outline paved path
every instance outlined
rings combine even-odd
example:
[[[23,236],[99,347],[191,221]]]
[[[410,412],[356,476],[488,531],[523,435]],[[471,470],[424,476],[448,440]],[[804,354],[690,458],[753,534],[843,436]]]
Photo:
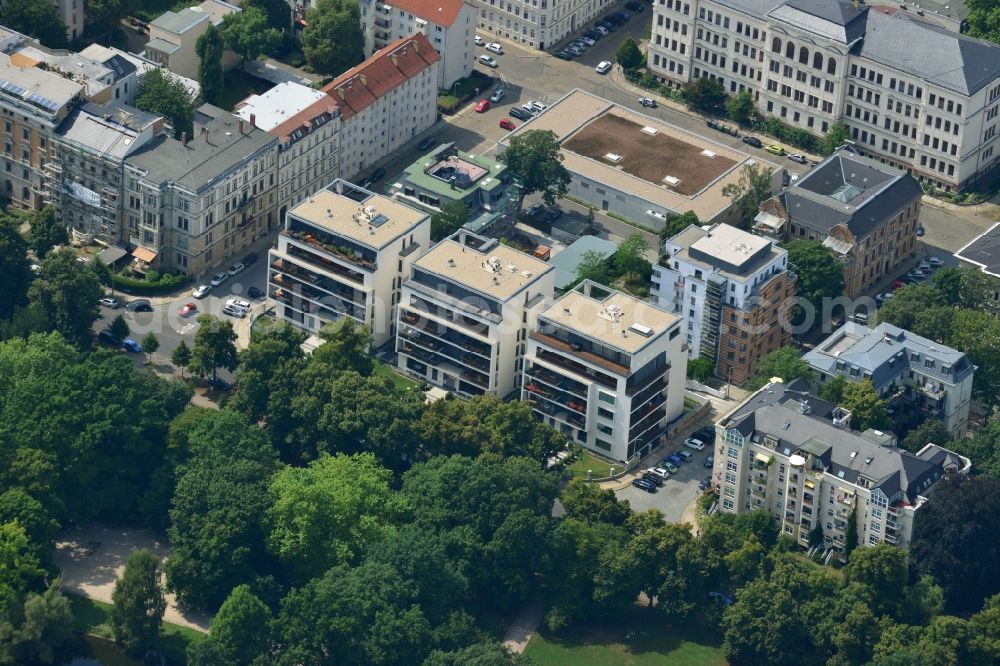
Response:
[[[169,544],[165,538],[148,530],[139,530],[94,524],[65,530],[57,537],[54,560],[62,573],[61,588],[71,593],[107,603],[112,603],[112,594],[116,580],[123,572],[126,560],[135,549],[147,548],[164,560],[169,554]],[[167,606],[164,621],[208,633],[211,618],[201,613],[182,611],[178,608],[174,594],[166,594]]]
[[[542,618],[543,610],[543,605],[540,593],[536,591],[521,609],[506,633],[503,642],[509,649],[518,654],[523,653]]]

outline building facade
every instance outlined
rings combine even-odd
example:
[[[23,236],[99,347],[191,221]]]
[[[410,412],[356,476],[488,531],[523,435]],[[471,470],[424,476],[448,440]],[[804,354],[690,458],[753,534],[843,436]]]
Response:
[[[651,296],[663,308],[685,318],[685,339],[690,358],[707,358],[714,364],[716,374],[730,383],[742,384],[753,375],[759,360],[772,351],[791,343],[790,311],[795,293],[796,276],[788,270],[788,253],[772,240],[745,232],[728,225],[701,227],[693,225],[663,243],[664,257],[653,268]]]
[[[261,95],[252,95],[237,105],[233,113],[253,126],[271,133],[279,141],[278,180],[279,185],[280,219],[284,219],[286,211],[340,176],[339,109],[325,93],[294,82],[283,82]]]
[[[555,301],[538,315],[536,327],[529,333],[520,396],[531,403],[536,414],[552,427],[565,433],[570,441],[622,462],[646,455],[660,444],[668,423],[682,414],[687,358],[683,348],[682,317],[587,280]]]
[[[125,223],[133,256],[158,271],[176,270],[200,277],[230,259],[239,257],[256,241],[279,227],[277,181],[278,143],[276,138],[219,108],[205,103],[195,111],[193,137],[182,136],[180,140],[162,135],[126,158],[123,202]]]
[[[776,383],[763,387],[718,422],[713,479],[719,490],[721,512],[741,514],[754,510],[768,510],[780,523],[780,531],[804,548],[816,544],[844,556],[849,521],[855,521],[859,547],[869,547],[886,543],[907,549],[912,539],[914,517],[931,499],[934,484],[947,474],[968,474],[970,460],[932,443],[914,454],[897,447],[892,435],[872,430],[861,433],[850,430],[850,414],[810,395],[798,382],[787,385]]]
[[[342,180],[337,180],[288,211],[278,239],[278,246],[269,253],[268,295],[275,302],[277,317],[315,335],[323,325],[348,316],[358,324],[368,326],[377,347],[395,336],[395,314],[403,282],[413,261],[430,247],[430,215]]]
[[[592,21],[610,12],[620,4],[611,0],[570,0],[564,3],[546,0],[515,0],[510,3],[503,3],[492,0],[472,0],[478,12],[477,24],[482,32],[488,33],[541,50],[548,48],[584,29]]]
[[[844,294],[849,298],[857,298],[886,278],[900,272],[915,259],[917,248],[917,230],[923,191],[911,175],[868,158],[862,157],[847,149],[841,149],[797,180],[779,196],[762,207],[763,212],[774,217],[788,239],[820,240],[844,266]]]
[[[536,317],[552,300],[554,269],[544,262],[498,242],[466,231],[460,231],[432,248],[413,263],[407,280],[403,283],[396,339],[399,367],[411,375],[464,397],[491,393],[504,397],[519,387],[526,343]]]
[[[994,149],[1000,103],[1000,46],[969,38],[902,10],[834,0],[786,0],[777,5],[759,0],[656,0],[648,69],[663,82],[680,85],[705,77],[719,80],[729,94],[751,91],[761,113],[821,136],[835,123],[845,123],[859,151],[889,165],[910,170],[918,180],[950,190],[961,188],[990,173],[999,157]]]
[[[873,329],[849,321],[802,357],[815,370],[821,385],[832,378],[843,377],[852,382],[871,380],[876,391],[894,412],[902,412],[907,405],[919,411],[919,418],[940,418],[953,440],[964,437],[967,430],[975,367],[963,353],[887,323],[882,323]]]
[[[422,32],[389,44],[375,55],[336,78],[323,89],[340,109],[341,177],[350,180],[383,157],[397,150],[418,134],[432,126],[437,120],[437,86],[440,57]]]
[[[57,8],[60,17],[63,21],[67,29],[67,39],[71,41],[75,40],[83,34],[85,21],[84,10],[84,0],[52,0]]]
[[[459,79],[468,75],[474,66],[475,48],[476,9],[467,0],[442,0],[438,2],[429,2],[425,0],[361,0],[360,5],[361,23],[365,38],[365,53],[371,55],[396,41],[418,33],[423,34],[440,56],[437,86],[441,89],[447,89]]]

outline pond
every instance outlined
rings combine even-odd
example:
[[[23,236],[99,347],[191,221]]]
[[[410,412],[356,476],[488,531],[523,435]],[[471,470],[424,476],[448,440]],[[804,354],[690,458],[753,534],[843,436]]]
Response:
[[[68,661],[64,662],[62,666],[142,666],[141,662],[126,655],[111,641],[88,635],[83,637],[79,654]]]

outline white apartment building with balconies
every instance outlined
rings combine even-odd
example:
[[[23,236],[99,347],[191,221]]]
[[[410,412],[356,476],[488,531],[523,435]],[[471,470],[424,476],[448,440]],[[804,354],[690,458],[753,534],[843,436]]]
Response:
[[[931,500],[935,483],[947,474],[967,474],[972,464],[968,459],[930,442],[914,454],[897,447],[894,436],[873,429],[860,433],[850,429],[850,413],[810,395],[801,379],[788,384],[772,383],[754,393],[717,423],[713,480],[719,491],[721,512],[737,514],[764,509],[778,519],[781,532],[803,547],[819,546],[844,556],[849,521],[854,521],[860,548],[887,543],[905,548],[911,543],[915,515]]]
[[[551,301],[554,288],[555,269],[547,263],[489,238],[460,230],[414,262],[402,289],[396,340],[399,367],[410,374],[463,397],[492,393],[504,397],[519,387],[529,331],[533,330],[535,318]]]
[[[596,19],[608,13],[619,3],[614,0],[471,0],[478,11],[477,24],[484,38],[490,40],[490,34],[542,50],[574,35]]]
[[[402,281],[409,274],[410,264],[430,246],[430,215],[389,198],[376,194],[344,180],[337,180],[288,211],[276,247],[269,252],[268,296],[276,305],[276,317],[315,335],[325,324],[350,316],[357,324],[369,327],[375,346],[383,344],[395,335],[395,310],[400,298]]]
[[[681,318],[658,307],[587,280],[555,301],[538,315],[536,327],[529,334],[521,387],[521,398],[529,401],[542,420],[565,433],[569,440],[621,462],[646,455],[659,445],[668,423],[682,414],[687,362]]]
[[[789,125],[821,136],[835,123],[844,122],[860,153],[911,171],[918,180],[948,189],[959,189],[990,173],[1000,156],[995,150],[1000,100],[1000,46],[970,38],[898,9],[860,5],[840,0],[786,0],[779,5],[761,0],[658,0],[654,5],[653,35],[649,46],[648,67],[661,81],[682,86],[704,76],[719,80],[730,95],[746,90],[753,93],[759,111]]]

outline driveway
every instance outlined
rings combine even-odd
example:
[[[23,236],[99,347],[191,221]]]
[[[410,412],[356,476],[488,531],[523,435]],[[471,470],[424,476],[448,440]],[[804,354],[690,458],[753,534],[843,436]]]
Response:
[[[111,603],[115,582],[122,573],[129,555],[135,550],[141,548],[149,549],[163,561],[169,554],[169,544],[164,537],[147,530],[135,530],[94,524],[65,530],[57,536],[54,557],[54,562],[62,573],[61,588],[68,592],[106,603]],[[202,613],[183,611],[178,608],[174,594],[166,594],[167,608],[164,615],[165,621],[207,633],[211,622],[211,617]]]
[[[712,448],[707,446],[704,451],[698,452],[686,448],[693,456],[693,460],[680,466],[676,475],[671,475],[655,493],[650,493],[630,485],[615,492],[618,500],[628,500],[633,511],[640,512],[655,508],[664,513],[667,523],[682,523],[686,509],[697,499],[701,492],[698,488],[698,482],[710,475],[711,470],[704,467],[704,463]],[[673,451],[681,450],[683,439],[678,439],[674,447],[661,447],[666,452],[658,457],[661,459]],[[651,457],[645,463],[650,467],[655,459]],[[636,471],[641,473],[641,468]]]

